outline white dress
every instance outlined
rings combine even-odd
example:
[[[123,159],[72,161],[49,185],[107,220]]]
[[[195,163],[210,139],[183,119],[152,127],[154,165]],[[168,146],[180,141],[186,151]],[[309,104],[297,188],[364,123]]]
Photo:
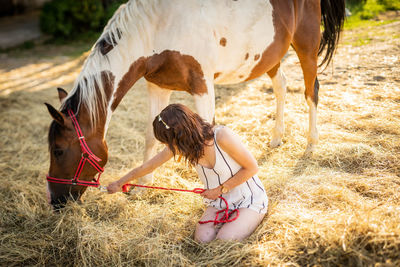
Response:
[[[221,194],[227,201],[230,209],[248,208],[260,213],[266,214],[268,207],[268,199],[263,185],[256,174],[245,182],[239,185],[226,194]],[[222,184],[236,174],[242,167],[224,151],[218,145],[216,139],[216,135],[221,126],[214,128],[214,144],[216,156],[216,159],[214,168],[208,168],[198,164],[195,167],[196,170],[200,179],[203,183],[205,189],[212,189],[217,187]],[[226,208],[223,200],[221,199],[212,200],[204,198],[205,203],[220,210]]]

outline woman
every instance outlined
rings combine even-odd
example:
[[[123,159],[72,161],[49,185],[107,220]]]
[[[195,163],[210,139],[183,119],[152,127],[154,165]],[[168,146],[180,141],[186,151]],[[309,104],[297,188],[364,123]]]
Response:
[[[153,120],[153,128],[156,139],[167,146],[151,159],[134,169],[118,180],[108,186],[109,194],[119,192],[124,184],[150,173],[155,169],[176,155],[183,157],[188,164],[195,167],[199,177],[205,186],[205,191],[201,194],[208,205],[200,221],[213,220],[218,211],[225,208],[225,204],[218,196],[224,197],[227,201],[230,209],[238,209],[241,213],[236,220],[216,226],[212,223],[198,224],[195,233],[195,240],[202,243],[209,242],[215,239],[232,240],[242,240],[250,235],[260,223],[267,212],[268,200],[264,187],[256,174],[258,170],[257,162],[232,131],[226,127],[220,126],[213,126],[205,121],[198,115],[182,104],[170,104]]]

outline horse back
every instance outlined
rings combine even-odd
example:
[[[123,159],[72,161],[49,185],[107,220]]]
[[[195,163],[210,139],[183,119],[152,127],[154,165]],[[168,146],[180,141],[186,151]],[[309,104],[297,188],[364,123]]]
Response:
[[[215,83],[220,84],[237,83],[253,79],[267,72],[278,64],[287,51],[292,41],[296,25],[306,12],[307,0],[243,0],[239,1],[225,0],[196,0],[180,1],[174,0],[163,4],[163,16],[154,33],[154,46],[152,51],[157,58],[162,53],[172,57],[163,57],[163,61],[158,63],[158,68],[152,70],[151,76],[153,82],[163,87],[177,90],[180,85],[184,84],[186,88],[181,90],[192,92],[197,91],[189,89],[193,81],[181,83],[174,79],[166,83],[166,77],[171,75],[169,70],[173,65],[178,77],[188,77],[187,73],[196,72],[196,77],[203,76],[207,79],[214,79]],[[153,73],[163,77],[159,79]],[[193,65],[197,67],[192,72]],[[189,65],[182,65],[185,61]],[[187,61],[188,57],[194,60]]]

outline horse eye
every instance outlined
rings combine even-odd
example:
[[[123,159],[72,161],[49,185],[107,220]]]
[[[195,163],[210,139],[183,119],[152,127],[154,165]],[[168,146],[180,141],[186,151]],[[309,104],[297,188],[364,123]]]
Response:
[[[53,153],[55,157],[59,157],[63,155],[63,150],[59,149],[55,149],[53,152]]]

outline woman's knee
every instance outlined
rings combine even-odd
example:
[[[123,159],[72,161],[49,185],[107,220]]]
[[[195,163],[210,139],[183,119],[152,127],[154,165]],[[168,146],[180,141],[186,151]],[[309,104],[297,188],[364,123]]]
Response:
[[[263,219],[266,214],[260,214],[252,210],[248,209],[240,209],[240,217],[235,221],[225,224],[219,231],[215,239],[226,240],[234,240],[241,241],[245,239],[251,235],[256,229]]]
[[[241,241],[243,240],[251,234],[252,233],[245,234],[242,232],[236,232],[228,231],[221,229],[218,233],[215,238],[216,239],[227,241]]]
[[[194,237],[195,241],[199,242],[200,243],[206,243],[210,242],[215,239],[216,235],[216,230],[213,228],[208,228],[210,227],[204,228],[198,227],[200,228],[196,229],[195,235]]]

